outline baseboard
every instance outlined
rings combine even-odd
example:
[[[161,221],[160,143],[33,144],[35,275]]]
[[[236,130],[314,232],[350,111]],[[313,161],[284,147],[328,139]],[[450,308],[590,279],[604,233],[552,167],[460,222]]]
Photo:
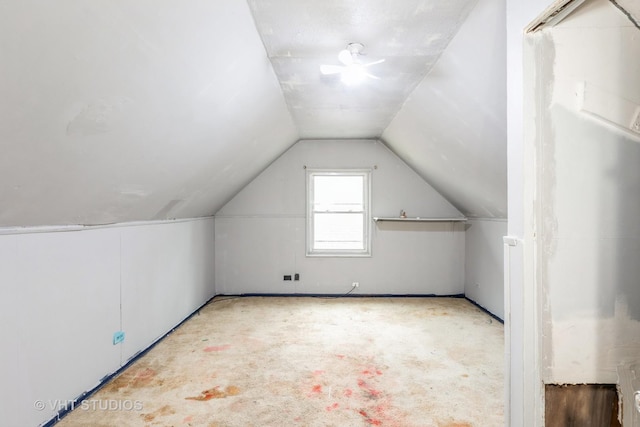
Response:
[[[342,294],[320,293],[243,293],[241,294],[218,294],[217,297],[302,297],[337,298],[341,297],[358,298],[374,298],[378,297],[393,298],[465,298],[465,294],[450,294],[446,295],[426,294],[358,294],[346,293]]]
[[[502,324],[504,324],[504,320],[499,317],[491,312],[487,309],[475,301],[469,298],[465,295],[464,298],[482,311],[489,315],[496,320]]]

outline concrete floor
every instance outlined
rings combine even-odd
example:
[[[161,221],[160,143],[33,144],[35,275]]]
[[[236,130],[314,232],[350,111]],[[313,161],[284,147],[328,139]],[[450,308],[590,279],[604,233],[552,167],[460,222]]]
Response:
[[[464,299],[450,298],[345,298],[339,299],[255,297],[215,299],[192,318],[58,423],[59,427],[80,426],[229,426],[374,426],[495,427],[504,425],[503,360],[503,326]]]

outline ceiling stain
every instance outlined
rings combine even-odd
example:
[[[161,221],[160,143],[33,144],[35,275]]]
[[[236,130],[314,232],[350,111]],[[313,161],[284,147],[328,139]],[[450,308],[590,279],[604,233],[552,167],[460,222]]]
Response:
[[[84,136],[97,135],[107,133],[113,130],[123,121],[128,110],[133,102],[130,98],[122,97],[117,98],[98,99],[84,106],[68,124],[66,130],[67,136]]]

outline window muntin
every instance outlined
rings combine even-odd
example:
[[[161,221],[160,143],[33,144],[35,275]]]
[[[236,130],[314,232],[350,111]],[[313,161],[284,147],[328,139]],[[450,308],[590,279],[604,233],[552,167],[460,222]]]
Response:
[[[307,255],[312,256],[370,256],[370,241],[369,237],[370,227],[369,215],[370,171],[366,170],[309,170],[307,174]]]

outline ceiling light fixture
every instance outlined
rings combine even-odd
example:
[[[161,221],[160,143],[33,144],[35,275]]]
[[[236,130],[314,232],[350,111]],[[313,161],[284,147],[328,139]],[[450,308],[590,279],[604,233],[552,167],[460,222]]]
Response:
[[[360,61],[364,45],[360,43],[349,43],[346,48],[338,54],[338,59],[343,65],[321,65],[320,70],[323,75],[340,74],[342,82],[348,85],[355,85],[361,83],[367,77],[378,79],[379,78],[367,72],[366,68],[370,66],[384,62],[384,59],[364,64]]]

